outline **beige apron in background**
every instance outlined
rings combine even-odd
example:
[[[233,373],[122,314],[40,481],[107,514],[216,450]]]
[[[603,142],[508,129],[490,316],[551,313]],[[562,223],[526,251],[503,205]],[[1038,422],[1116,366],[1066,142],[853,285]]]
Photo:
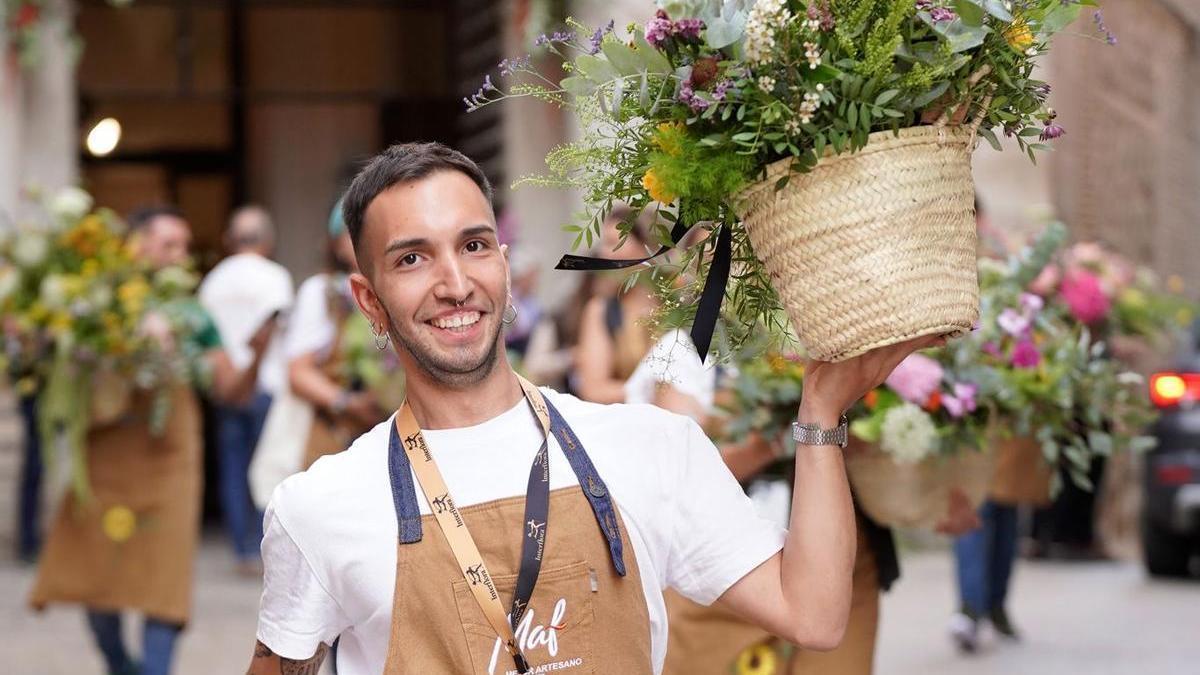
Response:
[[[169,418],[162,434],[152,434],[148,419],[153,396],[146,393],[135,393],[130,415],[115,424],[90,430],[86,439],[86,454],[93,499],[81,505],[70,490],[64,495],[41,555],[36,582],[28,602],[38,610],[51,603],[79,604],[94,610],[134,610],[167,623],[184,624],[190,617],[193,565],[199,535],[202,480],[202,422],[194,392],[184,385],[173,389]]]

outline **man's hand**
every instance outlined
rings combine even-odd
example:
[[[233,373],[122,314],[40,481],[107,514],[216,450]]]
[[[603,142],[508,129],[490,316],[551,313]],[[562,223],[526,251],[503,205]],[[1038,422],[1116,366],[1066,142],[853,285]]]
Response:
[[[260,641],[256,643],[254,655],[246,675],[317,675],[329,649],[327,645],[321,643],[313,656],[303,660],[296,660],[278,656],[269,648]]]
[[[942,534],[957,537],[980,527],[981,522],[977,513],[971,506],[967,497],[961,489],[955,487],[949,492],[947,515],[936,526],[936,531]]]
[[[263,354],[268,347],[278,325],[278,313],[274,313],[261,323],[249,340],[248,345],[254,354],[259,355]]]
[[[882,384],[898,364],[913,352],[945,344],[945,338],[940,336],[927,336],[880,348],[841,362],[834,363],[809,360],[806,365],[803,383],[803,394],[800,410],[800,421],[819,424],[826,428],[834,426],[842,414],[870,391]]]

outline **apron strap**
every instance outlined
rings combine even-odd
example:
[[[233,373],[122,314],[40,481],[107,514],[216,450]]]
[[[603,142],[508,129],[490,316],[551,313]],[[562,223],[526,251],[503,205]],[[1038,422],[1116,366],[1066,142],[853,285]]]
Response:
[[[623,559],[623,546],[617,522],[616,512],[606,485],[597,472],[584,447],[548,397],[545,401],[551,420],[551,429],[577,477],[579,484],[593,511],[601,530],[608,544],[614,569],[622,577],[627,574]]]
[[[608,544],[614,569],[621,576],[627,575],[623,557],[623,546],[617,522],[616,512],[606,485],[597,472],[581,442],[548,397],[545,401],[550,416],[552,432],[577,477],[582,492],[591,506],[601,531]],[[411,464],[401,443],[396,423],[390,425],[388,461],[391,488],[398,525],[399,542],[404,545],[422,541],[422,517],[416,493]]]
[[[390,483],[398,525],[399,542],[404,545],[422,541],[422,517],[415,490],[411,464],[403,447],[395,423],[391,423],[388,458]]]

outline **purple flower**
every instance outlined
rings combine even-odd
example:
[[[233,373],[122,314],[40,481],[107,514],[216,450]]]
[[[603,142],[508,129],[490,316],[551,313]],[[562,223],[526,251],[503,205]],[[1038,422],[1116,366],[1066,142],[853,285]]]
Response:
[[[534,46],[545,46],[557,43],[563,43],[573,41],[576,37],[575,31],[556,31],[550,35],[543,34],[538,36],[534,42]]]
[[[1011,308],[1005,308],[997,318],[997,325],[1006,333],[1014,337],[1021,337],[1027,333],[1031,324],[1030,318],[1023,313]]]
[[[1027,316],[1035,315],[1043,309],[1045,302],[1041,296],[1032,293],[1024,292],[1020,295],[1020,304]]]
[[[520,70],[531,68],[531,57],[527,55],[523,57],[511,58],[513,59],[506,58],[499,63],[499,67],[501,76],[507,77]]]
[[[589,40],[588,54],[593,55],[597,54],[601,49],[603,38],[607,33],[611,33],[614,28],[614,21],[610,19],[610,22],[605,26],[596,30]]]
[[[1032,339],[1026,338],[1021,340],[1015,345],[1010,361],[1012,366],[1019,368],[1034,368],[1038,366],[1041,359],[1041,355]]]
[[[953,11],[947,8],[939,7],[934,7],[929,10],[931,20],[936,23],[947,22],[955,20],[958,16]]]
[[[1049,121],[1048,120],[1039,136],[1040,141],[1047,141],[1059,138],[1066,133],[1064,128],[1057,124]]]
[[[733,80],[729,79],[724,79],[715,86],[713,93],[713,98],[718,101],[724,101],[727,92],[734,84]]]
[[[1051,92],[1051,85],[1048,83],[1042,83],[1033,88],[1033,93],[1039,102],[1045,102]]]
[[[648,22],[645,28],[645,38],[648,43],[656,47],[663,48],[672,35],[673,25],[666,12],[660,9],[656,12],[656,16]]]
[[[691,82],[686,80],[680,84],[680,91],[678,97],[679,101],[689,106],[691,110],[698,113],[706,110],[709,106],[709,102],[703,98],[695,95],[695,92]]]
[[[977,409],[977,403],[975,397],[979,389],[975,384],[961,383],[954,384],[953,394],[944,394],[941,399],[942,405],[953,418],[960,418]]]
[[[886,379],[886,385],[907,401],[919,405],[924,405],[940,385],[944,372],[942,366],[935,360],[921,354],[912,354],[903,360]]]
[[[705,23],[700,19],[693,18],[691,19],[682,19],[674,22],[673,27],[674,36],[688,41],[699,41],[700,33],[705,27]]]
[[[917,10],[929,10],[933,5],[933,0],[916,0],[915,4]]]
[[[987,341],[982,345],[981,350],[988,355],[998,358],[1002,357],[1003,355],[998,344],[992,341]]]

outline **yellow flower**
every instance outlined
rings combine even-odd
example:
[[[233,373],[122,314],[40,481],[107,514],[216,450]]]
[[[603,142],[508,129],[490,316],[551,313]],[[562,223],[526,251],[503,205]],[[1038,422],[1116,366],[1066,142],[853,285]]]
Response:
[[[1034,41],[1034,36],[1025,19],[1020,16],[1016,16],[1012,22],[1003,32],[1003,36],[1010,47],[1017,52],[1024,54]]]
[[[35,323],[45,320],[49,315],[49,311],[43,303],[40,300],[32,302],[28,311],[28,318]]]
[[[673,122],[664,122],[657,125],[657,131],[654,135],[654,142],[660,149],[669,155],[673,156],[677,156],[682,153],[682,149],[678,136],[684,132],[684,127],[681,123]]]
[[[1172,274],[1167,278],[1166,285],[1169,292],[1173,294],[1182,294],[1185,289],[1185,284],[1183,278],[1177,274]]]
[[[778,671],[778,658],[773,648],[766,644],[759,644],[748,648],[739,655],[736,662],[736,674],[741,675],[772,675]]]
[[[100,270],[100,264],[95,258],[90,258],[83,261],[80,271],[80,275],[82,278],[89,279],[93,278],[99,274]]]
[[[65,334],[70,331],[72,324],[72,320],[69,313],[60,311],[53,314],[50,318],[48,325],[51,332],[57,334]]]
[[[1126,288],[1120,292],[1119,299],[1121,303],[1129,307],[1136,308],[1145,308],[1147,305],[1147,298],[1143,292],[1135,288]]]
[[[129,507],[118,505],[109,508],[102,517],[102,528],[106,536],[111,540],[117,543],[122,543],[129,540],[134,533],[136,526],[136,515]]]
[[[135,277],[124,282],[116,289],[117,297],[125,311],[132,314],[139,313],[147,296],[149,295],[151,288],[145,279],[141,277]]]
[[[641,181],[642,185],[647,191],[649,195],[653,200],[666,204],[672,203],[676,199],[676,195],[669,192],[656,174],[653,169],[648,169]]]

